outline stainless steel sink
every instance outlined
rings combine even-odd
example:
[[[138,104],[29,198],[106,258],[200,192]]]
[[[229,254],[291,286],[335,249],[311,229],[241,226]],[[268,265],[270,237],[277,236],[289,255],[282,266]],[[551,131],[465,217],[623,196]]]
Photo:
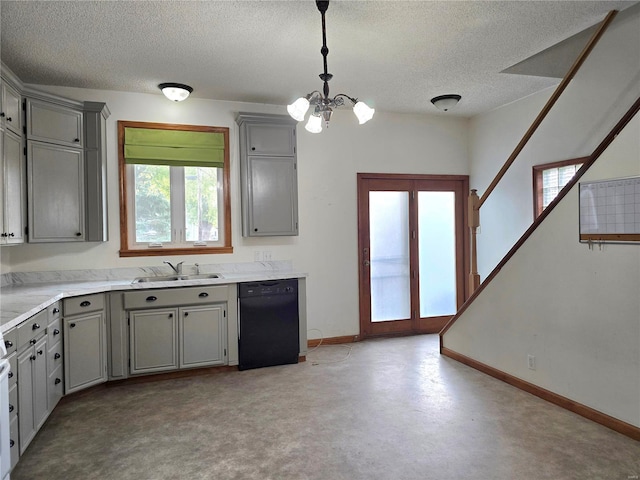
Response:
[[[205,274],[183,275],[157,276],[139,277],[134,279],[132,283],[164,282],[178,281],[183,280],[192,280],[205,279],[224,278],[219,274],[214,273],[210,274]]]

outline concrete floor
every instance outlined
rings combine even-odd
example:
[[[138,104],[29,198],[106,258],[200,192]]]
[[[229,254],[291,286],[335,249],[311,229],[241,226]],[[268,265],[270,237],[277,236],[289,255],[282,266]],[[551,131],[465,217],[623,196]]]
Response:
[[[360,479],[400,480],[453,479],[508,480],[567,479],[622,480],[637,479],[640,474],[640,443],[521,391],[438,354],[437,335],[419,336],[365,341],[348,346],[324,346],[309,354],[307,363],[239,372],[232,372],[100,389],[60,403],[25,453],[11,476],[12,480],[165,479],[353,480]]]

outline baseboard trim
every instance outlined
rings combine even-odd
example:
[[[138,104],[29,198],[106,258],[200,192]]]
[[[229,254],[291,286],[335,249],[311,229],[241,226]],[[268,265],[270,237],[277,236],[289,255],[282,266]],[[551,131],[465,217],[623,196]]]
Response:
[[[618,432],[635,440],[640,441],[640,428],[617,419],[594,409],[511,375],[442,346],[441,354],[453,359],[484,373],[563,408],[604,426]]]
[[[308,343],[308,348],[312,348],[318,346],[319,344],[326,345],[332,345],[358,342],[360,339],[359,335],[349,335],[351,336],[346,336],[332,337],[320,339],[309,339],[307,343]]]

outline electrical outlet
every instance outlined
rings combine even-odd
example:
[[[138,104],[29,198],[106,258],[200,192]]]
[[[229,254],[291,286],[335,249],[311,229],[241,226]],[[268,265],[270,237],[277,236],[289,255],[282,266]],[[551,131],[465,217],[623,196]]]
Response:
[[[261,251],[254,251],[254,261],[257,262],[261,262],[263,259],[263,255]]]
[[[536,368],[536,361],[535,356],[531,355],[528,355],[528,368],[532,370],[535,370]]]
[[[271,261],[272,259],[272,255],[271,251],[264,251],[263,253],[263,257],[264,261]]]

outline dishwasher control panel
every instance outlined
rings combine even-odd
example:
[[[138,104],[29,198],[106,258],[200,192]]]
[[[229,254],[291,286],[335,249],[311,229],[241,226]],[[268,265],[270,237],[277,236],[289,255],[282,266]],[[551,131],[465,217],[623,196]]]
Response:
[[[284,280],[280,280],[257,282],[252,282],[240,283],[238,296],[242,298],[258,296],[266,296],[290,294],[297,294],[297,279],[288,279]]]

